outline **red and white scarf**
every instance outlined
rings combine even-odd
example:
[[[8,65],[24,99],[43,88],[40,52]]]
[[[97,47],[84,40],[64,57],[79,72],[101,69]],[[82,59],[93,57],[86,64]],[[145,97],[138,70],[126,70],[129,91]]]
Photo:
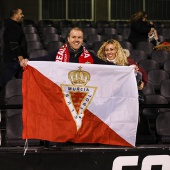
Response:
[[[68,49],[68,45],[66,44],[64,44],[59,50],[56,56],[56,62],[69,62],[70,58],[70,55]],[[80,62],[78,63],[83,63],[94,64],[94,61],[91,55],[84,46],[83,48],[83,51],[79,57],[78,61]]]

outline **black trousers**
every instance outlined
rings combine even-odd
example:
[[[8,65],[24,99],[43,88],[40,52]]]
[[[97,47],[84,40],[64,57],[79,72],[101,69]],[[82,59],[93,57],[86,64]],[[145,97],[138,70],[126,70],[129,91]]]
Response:
[[[15,77],[16,78],[21,79],[22,77],[23,70],[18,61],[12,61],[8,62],[3,62],[3,67],[2,74],[0,80],[0,90],[4,88],[4,87],[7,83],[7,82]]]
[[[139,103],[141,103],[145,104],[146,98],[146,97],[142,90],[138,90],[138,93]]]

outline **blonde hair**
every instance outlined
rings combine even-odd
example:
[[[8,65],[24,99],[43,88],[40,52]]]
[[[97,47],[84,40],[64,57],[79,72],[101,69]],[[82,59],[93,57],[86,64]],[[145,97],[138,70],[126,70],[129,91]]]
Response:
[[[114,60],[115,64],[118,65],[124,66],[128,65],[128,61],[127,58],[129,55],[129,51],[122,48],[119,42],[115,40],[111,39],[112,40],[108,40],[108,41],[103,43],[103,44],[100,48],[97,53],[98,58],[103,59],[101,60],[107,61],[107,59],[105,53],[105,47],[109,44],[113,44],[115,45],[116,55],[115,59]]]

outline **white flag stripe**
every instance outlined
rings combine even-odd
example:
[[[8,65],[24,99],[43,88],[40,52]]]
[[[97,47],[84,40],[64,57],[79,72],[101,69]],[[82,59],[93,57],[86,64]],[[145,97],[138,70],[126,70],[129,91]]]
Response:
[[[134,146],[135,144],[138,119],[139,104],[138,103],[138,93],[137,89],[136,80],[133,67],[127,66],[112,66],[92,64],[67,63],[55,62],[48,62],[40,61],[42,62],[35,61],[35,62],[29,60],[28,64],[35,68],[42,74],[59,86],[61,87],[61,84],[71,84],[68,78],[68,73],[73,70],[77,70],[81,66],[83,71],[86,71],[90,73],[90,80],[86,86],[91,86],[98,87],[91,103],[87,109],[93,113],[110,127],[114,131],[128,142]]]

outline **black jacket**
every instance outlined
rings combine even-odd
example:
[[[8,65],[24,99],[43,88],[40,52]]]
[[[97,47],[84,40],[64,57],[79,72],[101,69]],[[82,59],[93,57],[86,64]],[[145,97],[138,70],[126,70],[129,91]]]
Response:
[[[144,41],[148,41],[148,34],[153,26],[154,25],[151,25],[147,22],[141,21],[143,20],[139,20],[135,22],[132,22],[131,25],[131,32],[129,36],[128,41],[132,44],[133,48],[136,48],[136,44],[139,42]]]
[[[25,36],[23,31],[22,28],[21,24],[11,19],[9,19],[4,21],[4,25],[3,42],[3,61],[13,61],[18,60],[18,56],[23,56],[25,59],[27,56],[27,48]]]

